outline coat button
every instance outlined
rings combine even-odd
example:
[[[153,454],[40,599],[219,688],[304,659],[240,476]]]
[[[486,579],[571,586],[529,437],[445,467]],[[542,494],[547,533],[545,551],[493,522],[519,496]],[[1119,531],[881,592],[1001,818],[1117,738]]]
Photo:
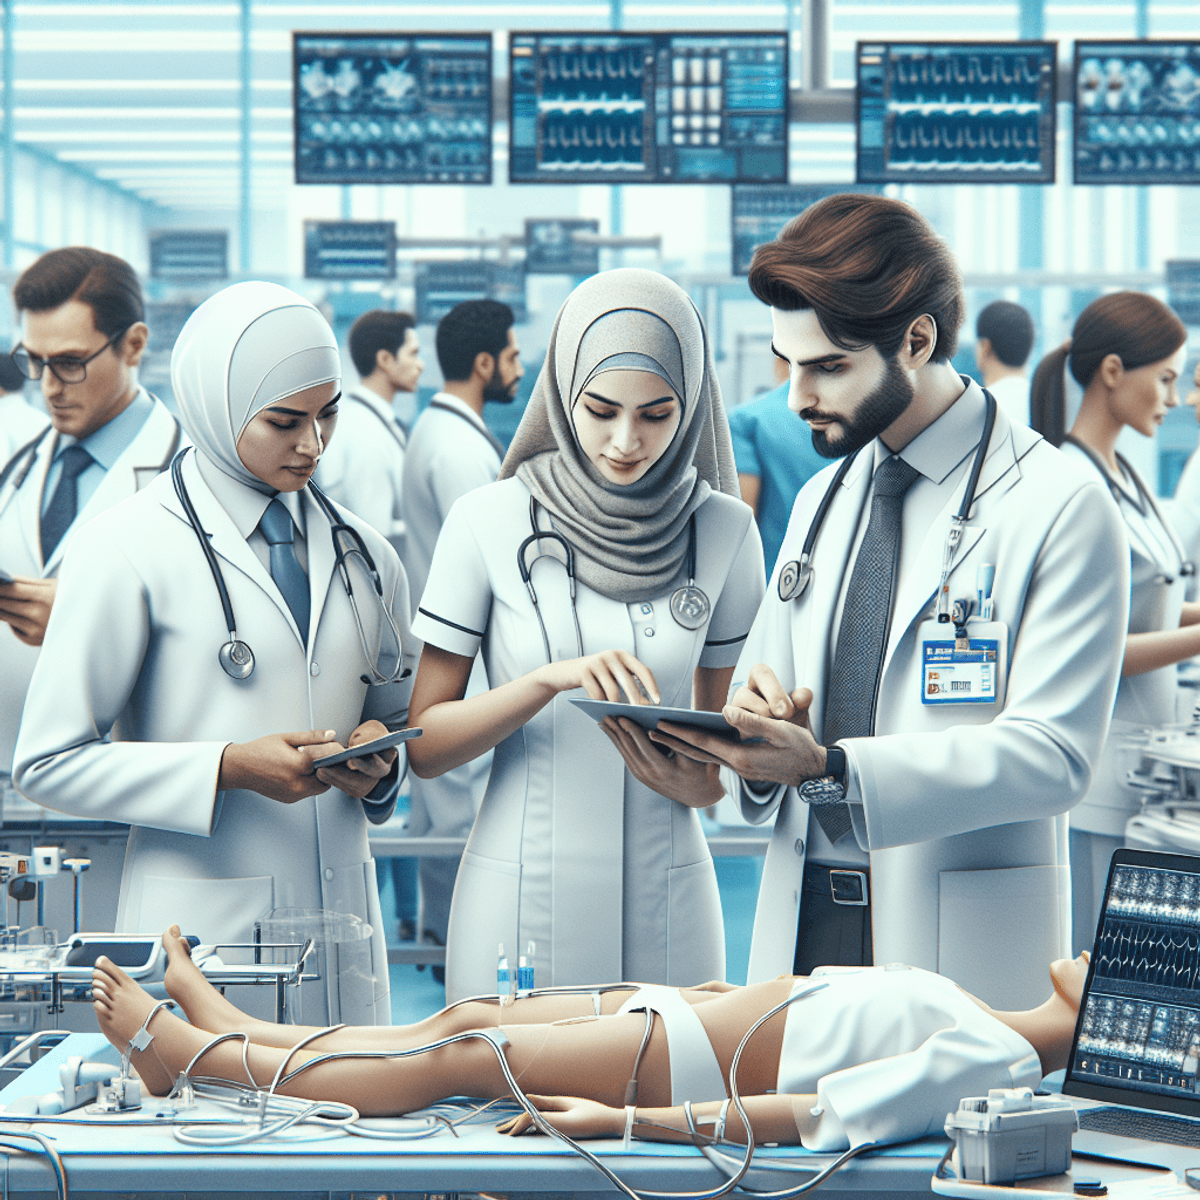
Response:
[[[316,661],[312,661],[310,668],[310,672],[313,677],[320,675],[320,666]]]
[[[324,878],[328,881],[332,881],[334,878],[334,870],[331,868],[325,868],[324,873]]]
[[[644,629],[644,636],[649,637],[655,636],[655,627],[649,626]]]
[[[794,845],[794,849],[797,856],[802,857],[804,856],[806,848],[804,839],[797,839]]]

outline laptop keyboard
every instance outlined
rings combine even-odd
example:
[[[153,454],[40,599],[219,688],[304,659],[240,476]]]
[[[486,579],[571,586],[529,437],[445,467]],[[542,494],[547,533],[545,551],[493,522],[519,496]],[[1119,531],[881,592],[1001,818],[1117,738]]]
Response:
[[[1200,1148],[1200,1121],[1163,1114],[1153,1114],[1114,1107],[1086,1109],[1078,1114],[1080,1128],[1128,1138]]]

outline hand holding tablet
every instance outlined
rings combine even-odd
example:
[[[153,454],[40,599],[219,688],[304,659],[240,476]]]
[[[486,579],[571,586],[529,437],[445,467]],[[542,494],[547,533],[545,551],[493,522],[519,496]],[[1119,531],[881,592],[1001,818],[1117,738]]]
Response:
[[[659,721],[666,721],[719,734],[734,740],[739,740],[739,734],[720,712],[651,705],[640,705],[580,698],[571,698],[571,702],[598,723],[607,717],[626,717],[648,731],[657,729]]]
[[[358,744],[341,751],[313,761],[312,765],[313,771],[342,764],[352,759],[363,758],[399,745],[404,742],[421,736],[422,730],[418,728],[409,728],[392,732],[368,742]]]

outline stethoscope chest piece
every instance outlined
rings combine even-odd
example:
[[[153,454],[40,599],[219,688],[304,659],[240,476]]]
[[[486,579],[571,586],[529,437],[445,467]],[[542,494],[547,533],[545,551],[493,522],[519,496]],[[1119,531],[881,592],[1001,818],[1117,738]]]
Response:
[[[793,560],[786,563],[781,569],[777,584],[777,591],[780,600],[786,602],[800,598],[806,591],[811,583],[814,572],[810,565]]]
[[[239,640],[230,640],[219,649],[219,661],[222,668],[230,678],[241,680],[249,678],[254,669],[254,658],[252,650],[246,642]]]
[[[711,605],[708,597],[704,591],[693,584],[689,583],[676,589],[670,596],[670,610],[673,618],[681,627],[690,631],[695,631],[704,627],[709,618]]]

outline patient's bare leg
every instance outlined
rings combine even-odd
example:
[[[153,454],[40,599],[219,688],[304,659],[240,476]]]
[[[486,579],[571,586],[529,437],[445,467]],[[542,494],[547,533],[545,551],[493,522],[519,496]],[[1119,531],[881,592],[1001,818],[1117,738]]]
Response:
[[[502,1008],[497,1002],[467,1002],[442,1011],[421,1022],[405,1027],[367,1026],[325,1035],[317,1045],[323,1050],[338,1049],[348,1045],[381,1049],[401,1048],[425,1043],[468,1029],[525,1024],[540,1024],[573,1017],[594,1015],[595,1007],[590,993],[529,997]],[[167,993],[178,1002],[191,1023],[215,1033],[238,1031],[247,1033],[256,1044],[289,1048],[316,1031],[317,1027],[281,1025],[256,1019],[243,1012],[212,986],[190,957],[189,946],[175,925],[162,936],[168,962],[164,980]],[[601,1013],[616,1013],[633,988],[609,991],[601,995]],[[714,994],[705,992],[696,995],[706,1000]]]
[[[411,1111],[452,1095],[499,1097],[510,1095],[493,1046],[472,1038],[406,1060],[356,1059],[317,1064],[281,1090],[290,1095],[349,1103],[365,1115],[389,1115]],[[506,1026],[510,1044],[503,1053],[525,1091],[540,1094],[580,1095],[619,1107],[644,1029],[644,1018],[638,1013],[606,1020],[554,1026]],[[150,1029],[155,1039],[147,1051],[133,1054],[135,1066],[151,1093],[163,1094],[188,1062],[211,1039],[211,1032],[188,1025],[164,1010],[154,1016]],[[101,957],[94,975],[95,1006],[104,1034],[123,1051],[155,1001],[121,969]],[[653,1107],[669,1103],[669,1059],[660,1020],[656,1021],[640,1074],[639,1103]],[[206,1053],[195,1068],[198,1074],[246,1082],[241,1044],[229,1041]],[[247,1053],[252,1075],[258,1084],[267,1085],[288,1053],[280,1047],[252,1045]],[[320,1056],[306,1049],[291,1057],[292,1068]],[[372,1050],[377,1046],[347,1044],[343,1050]],[[347,1042],[356,1034],[377,1030],[343,1030]]]

